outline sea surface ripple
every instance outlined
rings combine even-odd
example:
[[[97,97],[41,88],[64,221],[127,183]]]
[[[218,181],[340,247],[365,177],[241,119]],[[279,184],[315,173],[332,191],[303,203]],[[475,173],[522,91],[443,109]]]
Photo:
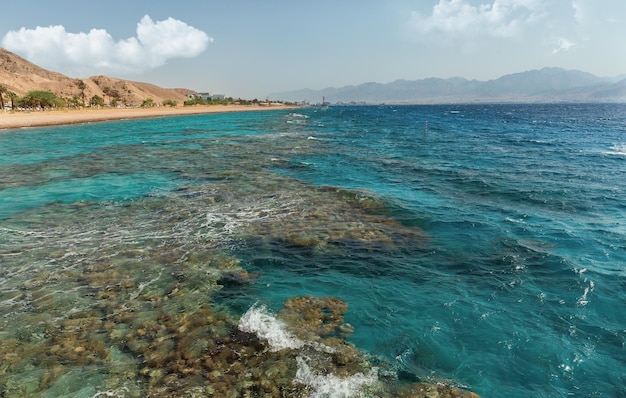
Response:
[[[344,320],[355,330],[346,339],[367,354],[373,364],[396,371],[400,382],[425,381],[463,387],[486,397],[626,397],[626,104],[474,104],[468,105],[310,107],[289,111],[193,116],[0,131],[0,341],[6,365],[0,365],[0,386],[4,391],[57,393],[68,385],[81,386],[83,397],[138,388],[114,382],[86,365],[104,367],[112,356],[132,370],[139,366],[128,352],[139,353],[145,346],[120,346],[121,335],[152,316],[205,310],[203,300],[242,319],[262,319],[266,328],[288,300],[296,296],[336,297],[349,304]],[[103,351],[63,377],[64,361],[52,365],[41,358],[62,345],[59,333],[87,315],[101,326],[93,326]],[[311,374],[302,375],[312,364],[298,357],[298,380],[308,380],[314,396],[332,396]],[[358,388],[375,376],[359,373],[354,383],[340,389]],[[107,370],[117,380],[131,374]],[[137,319],[119,318],[124,311],[132,312]],[[282,336],[278,331],[262,329],[267,336]],[[31,383],[33,391],[16,386]],[[14,358],[17,346],[24,358]],[[113,331],[103,329],[109,320]]]

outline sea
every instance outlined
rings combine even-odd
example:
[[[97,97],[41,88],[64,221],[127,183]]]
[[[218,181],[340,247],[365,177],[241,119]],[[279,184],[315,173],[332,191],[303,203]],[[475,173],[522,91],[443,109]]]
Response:
[[[83,397],[144,396],[222,396],[287,396],[342,397],[394,396],[376,384],[449,386],[486,397],[626,397],[626,104],[491,104],[336,106],[155,118],[0,131],[0,396]],[[353,357],[359,356],[358,372],[340,372]],[[281,314],[302,304],[306,307],[291,321]],[[333,345],[353,353],[339,360]]]

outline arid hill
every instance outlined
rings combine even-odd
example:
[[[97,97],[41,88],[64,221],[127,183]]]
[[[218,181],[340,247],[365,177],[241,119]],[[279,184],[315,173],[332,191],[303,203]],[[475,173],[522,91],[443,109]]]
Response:
[[[165,100],[173,100],[180,104],[187,99],[189,94],[195,94],[196,92],[188,89],[176,88],[172,89],[162,88],[152,84],[125,80],[104,76],[94,76],[87,78],[71,78],[59,73],[46,70],[0,47],[0,85],[20,96],[32,90],[43,90],[50,91],[60,97],[69,98],[82,94],[79,86],[81,81],[85,84],[84,95],[87,101],[95,95],[102,97],[108,104],[112,98],[116,97],[120,103],[133,104],[140,104],[148,98],[152,98],[156,103],[161,103]]]

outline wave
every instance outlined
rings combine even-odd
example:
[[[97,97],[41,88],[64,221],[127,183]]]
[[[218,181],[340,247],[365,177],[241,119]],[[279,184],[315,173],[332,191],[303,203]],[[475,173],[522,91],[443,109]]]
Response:
[[[258,306],[254,305],[241,317],[238,328],[242,331],[255,334],[261,339],[268,343],[270,351],[279,351],[285,349],[301,349],[305,344],[304,342],[291,334],[286,329],[286,324],[278,319],[270,313],[265,306]]]
[[[626,157],[626,144],[617,144],[610,147],[609,150],[604,151],[600,152],[604,155]]]
[[[289,113],[286,118],[287,118],[287,123],[290,124],[305,124],[309,118],[309,116],[303,114],[292,112],[294,113]]]
[[[256,334],[259,338],[267,343],[269,351],[276,352],[283,350],[297,350],[298,354],[296,358],[297,369],[294,381],[307,386],[312,391],[310,398],[317,398],[365,397],[364,387],[375,385],[378,381],[378,367],[371,367],[366,373],[360,372],[345,377],[341,377],[330,372],[318,372],[310,365],[321,361],[318,354],[331,354],[335,352],[334,348],[315,341],[306,341],[295,336],[287,330],[288,325],[270,312],[265,305],[254,304],[240,319],[238,329],[244,332]]]
[[[310,398],[333,398],[356,397],[364,397],[363,388],[374,384],[378,381],[377,368],[371,368],[368,374],[359,373],[343,378],[330,374],[321,374],[314,372],[308,364],[305,358],[298,356],[296,359],[298,367],[295,380],[310,387],[313,391]]]

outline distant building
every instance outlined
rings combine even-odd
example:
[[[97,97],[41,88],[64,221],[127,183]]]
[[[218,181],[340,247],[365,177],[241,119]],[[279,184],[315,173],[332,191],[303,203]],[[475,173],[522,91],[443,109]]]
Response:
[[[196,94],[190,94],[189,97],[192,98],[199,98],[203,100],[224,100],[226,95],[222,94],[212,94],[208,92],[200,92]]]

